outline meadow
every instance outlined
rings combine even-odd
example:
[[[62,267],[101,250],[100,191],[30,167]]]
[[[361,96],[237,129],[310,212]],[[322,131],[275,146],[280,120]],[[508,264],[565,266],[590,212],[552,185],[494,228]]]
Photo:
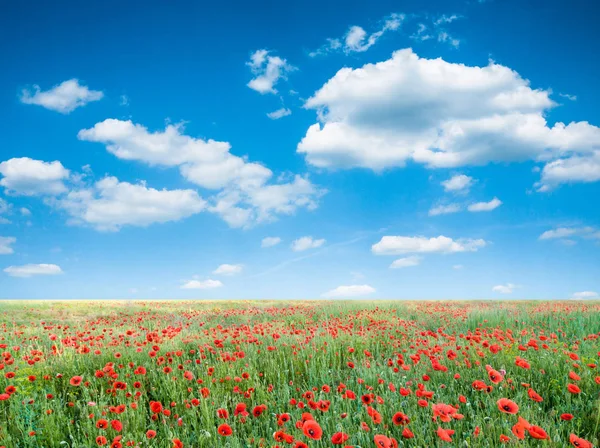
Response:
[[[3,301],[0,310],[0,448],[176,447],[377,447],[495,447],[502,446],[591,447],[600,445],[600,302],[435,302],[331,301],[315,302],[155,301],[139,302],[109,301],[89,302]]]

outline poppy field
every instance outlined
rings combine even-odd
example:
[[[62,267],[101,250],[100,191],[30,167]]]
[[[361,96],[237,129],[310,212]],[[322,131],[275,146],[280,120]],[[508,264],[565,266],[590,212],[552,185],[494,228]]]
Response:
[[[600,302],[362,302],[358,301],[292,302],[151,301],[52,302],[0,302],[0,448],[95,447],[291,447],[497,447],[502,446],[599,447],[600,438]]]

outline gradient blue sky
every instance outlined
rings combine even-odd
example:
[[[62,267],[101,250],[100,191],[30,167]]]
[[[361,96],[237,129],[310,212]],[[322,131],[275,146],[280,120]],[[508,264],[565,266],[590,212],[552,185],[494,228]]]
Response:
[[[432,299],[593,297],[600,288],[600,87],[597,81],[600,6],[588,1],[448,0],[440,1],[216,2],[10,2],[0,12],[0,127],[0,298],[307,298],[332,297]],[[266,237],[280,238],[279,245],[261,247]]]

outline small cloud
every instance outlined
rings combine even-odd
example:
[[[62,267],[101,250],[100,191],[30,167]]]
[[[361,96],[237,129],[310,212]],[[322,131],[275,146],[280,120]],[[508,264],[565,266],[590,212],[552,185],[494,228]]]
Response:
[[[292,114],[291,110],[287,108],[281,108],[277,110],[266,114],[269,118],[273,120],[277,120],[286,116],[288,116]]]
[[[321,246],[325,243],[326,239],[315,239],[311,236],[306,236],[298,239],[292,242],[291,247],[293,251],[298,252],[307,250],[317,248]]]
[[[446,205],[442,205],[431,208],[428,213],[429,216],[436,216],[446,214],[450,214],[459,212],[463,209],[462,208],[459,204],[454,203],[452,204]]]
[[[492,291],[504,294],[510,294],[512,293],[514,289],[518,287],[519,286],[511,283],[508,283],[504,285],[497,285],[492,288]]]
[[[598,298],[599,296],[598,292],[592,291],[584,291],[580,292],[577,292],[573,293],[572,298],[575,299],[591,299]]]
[[[441,253],[446,254],[464,252],[474,252],[486,246],[486,241],[482,239],[471,239],[463,238],[455,240],[446,236],[440,235],[441,236],[429,238],[422,236],[385,236],[377,243],[373,245],[371,249],[373,254],[380,255],[397,255],[415,253]]]
[[[119,101],[119,105],[124,107],[129,106],[130,102],[129,97],[126,95],[121,95]]]
[[[191,280],[182,285],[180,289],[211,289],[218,288],[224,286],[222,282],[218,280],[208,279],[204,281],[195,280]]]
[[[242,271],[243,267],[243,265],[239,264],[221,264],[217,269],[213,271],[213,274],[218,275],[226,275],[230,276],[233,275],[238,274]]]
[[[22,103],[38,105],[50,110],[56,111],[63,114],[67,114],[79,107],[84,106],[90,102],[97,101],[103,98],[104,95],[102,91],[97,91],[91,90],[86,86],[80,85],[78,79],[72,79],[63,82],[46,91],[42,91],[38,85],[33,85],[33,91],[27,89],[23,89],[20,99]]]
[[[403,268],[416,266],[419,265],[422,258],[418,256],[410,256],[408,257],[400,258],[394,261],[389,267],[393,269]]]
[[[10,266],[4,269],[4,272],[13,277],[20,277],[24,278],[31,277],[37,275],[56,275],[64,273],[58,265],[52,264],[28,264],[20,266]]]
[[[272,247],[281,243],[282,239],[279,237],[266,237],[262,239],[261,243],[261,247],[264,248]]]
[[[460,270],[464,268],[464,266],[460,264],[456,264],[458,265],[453,265],[453,269],[458,270]]]
[[[28,209],[24,207],[20,208],[20,210],[21,216],[31,216],[31,211]]]
[[[331,38],[327,39],[325,44],[318,49],[309,53],[310,57],[322,56],[335,51],[342,51],[347,54],[358,52],[365,52],[375,44],[383,35],[389,31],[397,31],[400,27],[405,18],[404,14],[393,13],[384,19],[379,30],[369,34],[365,29],[360,26],[351,26],[342,38]]]
[[[0,255],[9,254],[15,253],[11,245],[15,243],[17,238],[13,237],[0,237]]]
[[[272,93],[273,94],[277,93],[275,86],[280,79],[287,79],[287,74],[297,69],[286,62],[288,61],[277,56],[270,56],[269,51],[265,49],[255,51],[251,56],[247,63],[255,77],[246,85],[250,88],[262,94]]]
[[[375,288],[365,284],[366,285],[356,285],[340,286],[321,295],[326,298],[338,298],[355,297],[368,295],[376,292]]]
[[[494,197],[491,201],[487,202],[482,202],[474,203],[468,206],[468,211],[473,212],[482,212],[491,211],[499,207],[503,203],[498,198]]]
[[[462,174],[458,174],[445,181],[441,182],[441,184],[446,192],[463,193],[468,193],[469,189],[476,182],[472,177]]]
[[[575,101],[577,100],[577,96],[576,95],[572,95],[563,93],[559,93],[559,96],[563,97],[569,99],[567,100]]]

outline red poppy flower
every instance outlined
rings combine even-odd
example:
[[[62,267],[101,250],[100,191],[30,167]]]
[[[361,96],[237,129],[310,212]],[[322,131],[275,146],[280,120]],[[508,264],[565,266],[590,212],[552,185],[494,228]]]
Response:
[[[80,385],[82,381],[82,377],[80,376],[73,376],[70,380],[70,384],[73,386],[78,386]]]
[[[402,432],[402,437],[407,438],[407,439],[414,438],[414,435],[412,431],[407,427],[405,427]]]
[[[315,420],[309,420],[303,423],[302,429],[305,436],[310,438],[314,440],[320,440],[322,436],[322,430],[320,426]]]
[[[393,448],[393,445],[391,440],[387,437],[379,434],[374,436],[374,440],[375,444],[378,448]]]
[[[537,402],[542,402],[543,400],[543,398],[536,392],[531,388],[529,388],[528,391],[528,397]]]
[[[569,439],[570,443],[575,447],[580,448],[593,448],[593,447],[592,443],[571,433]]]
[[[535,425],[531,425],[528,431],[531,437],[532,437],[536,439],[541,439],[541,440],[549,438],[548,434],[540,427]]]
[[[231,427],[227,424],[224,423],[224,424],[219,425],[218,429],[218,433],[222,436],[228,437],[226,436],[231,436],[233,432]]]
[[[340,445],[347,441],[349,439],[349,435],[342,432],[336,432],[331,438],[331,440],[332,444],[336,445]]]
[[[103,446],[107,444],[107,440],[106,437],[102,436],[98,436],[97,438],[96,436],[96,444],[99,446]]]
[[[444,429],[440,427],[438,427],[437,432],[438,437],[443,441],[452,442],[451,436],[453,435],[455,431],[450,429]]]
[[[398,412],[393,415],[392,420],[393,424],[397,426],[401,425],[405,425],[409,423],[411,421],[410,420],[407,415],[401,412]]]
[[[156,437],[156,431],[152,430],[148,430],[146,433],[147,440],[148,439],[152,439]]]
[[[560,415],[561,420],[568,421],[572,420],[575,417],[572,414],[568,413],[564,413]]]
[[[504,398],[500,398],[497,402],[498,409],[502,412],[510,414],[517,414],[519,409],[518,405],[514,402],[511,400]]]
[[[573,384],[569,384],[567,385],[567,389],[570,393],[574,394],[578,394],[581,393],[581,390],[577,385]]]

